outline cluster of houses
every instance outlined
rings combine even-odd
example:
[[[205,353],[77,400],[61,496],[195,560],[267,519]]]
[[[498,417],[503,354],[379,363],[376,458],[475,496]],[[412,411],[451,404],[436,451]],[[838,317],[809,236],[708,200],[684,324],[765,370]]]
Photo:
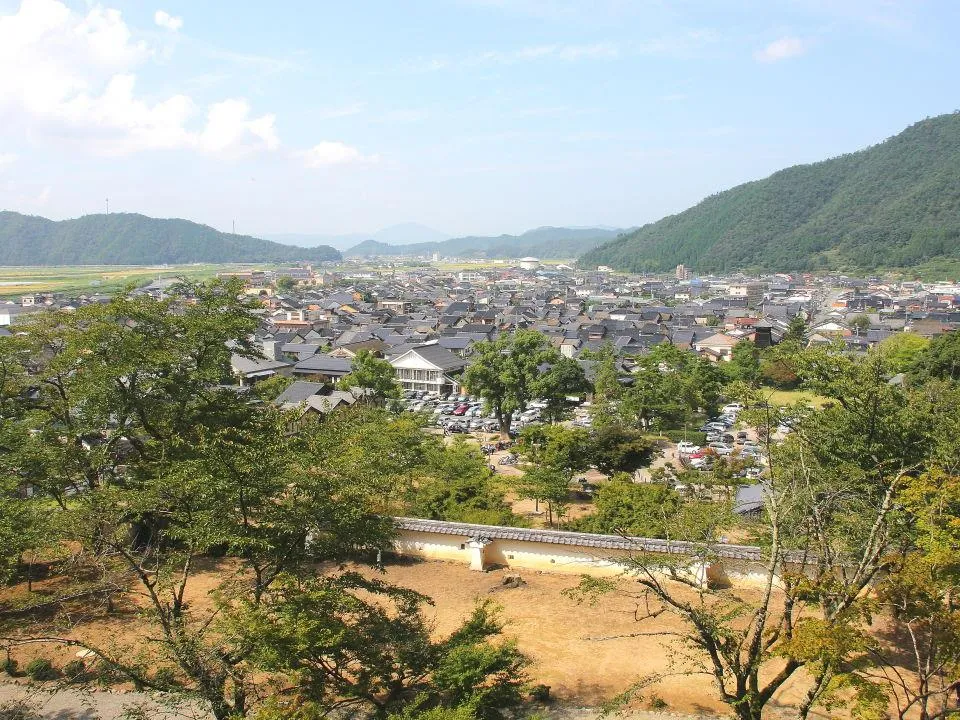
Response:
[[[628,372],[633,358],[664,342],[717,362],[729,360],[734,346],[745,339],[763,347],[778,343],[796,315],[806,320],[810,344],[844,341],[852,350],[864,350],[901,330],[932,336],[960,327],[960,285],[889,284],[853,278],[776,275],[765,277],[692,277],[681,268],[672,276],[625,276],[603,271],[578,271],[568,267],[531,264],[446,273],[429,266],[395,267],[348,276],[307,268],[231,273],[244,281],[246,292],[260,300],[262,321],[254,339],[262,358],[233,355],[232,368],[238,384],[249,385],[278,374],[296,380],[280,400],[320,412],[355,401],[352,394],[334,390],[337,381],[351,371],[353,358],[363,349],[390,361],[404,390],[444,394],[460,392],[459,378],[468,365],[474,345],[520,329],[540,330],[564,356],[577,359],[610,343]],[[0,334],[11,333],[22,316],[51,308],[67,309],[109,299],[105,294],[69,298],[39,293],[0,303]],[[173,280],[161,280],[139,291],[161,296]],[[280,277],[289,277],[295,283],[277,283]]]
[[[280,373],[299,381],[283,401],[305,402],[301,395],[313,388],[333,406],[350,400],[347,393],[331,395],[334,384],[351,370],[354,355],[362,349],[389,360],[404,390],[444,394],[460,392],[459,377],[468,365],[474,345],[523,328],[543,332],[562,355],[576,359],[609,343],[621,358],[623,369],[628,372],[633,358],[665,342],[717,362],[729,360],[734,346],[745,339],[765,348],[780,341],[795,316],[806,319],[810,343],[844,341],[852,350],[863,350],[900,331],[909,330],[930,336],[960,327],[960,288],[930,290],[916,283],[893,287],[852,279],[775,276],[764,278],[693,278],[633,277],[552,267],[525,268],[519,267],[444,273],[430,267],[390,268],[374,278],[342,278],[337,288],[303,285],[288,293],[263,293],[263,322],[255,338],[264,359],[234,358],[234,370],[241,385]],[[589,377],[589,361],[583,361]]]

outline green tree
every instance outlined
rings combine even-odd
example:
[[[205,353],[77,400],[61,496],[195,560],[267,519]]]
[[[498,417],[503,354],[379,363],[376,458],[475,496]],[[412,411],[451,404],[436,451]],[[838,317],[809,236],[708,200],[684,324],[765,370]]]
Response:
[[[686,641],[697,650],[722,699],[741,720],[759,720],[773,695],[803,667],[809,680],[798,714],[804,719],[818,702],[836,702],[841,686],[853,692],[861,710],[876,706],[876,686],[853,673],[852,664],[867,651],[866,632],[874,606],[870,596],[889,564],[911,541],[910,525],[902,521],[898,497],[910,479],[925,469],[957,463],[960,439],[943,429],[960,423],[960,393],[945,386],[913,388],[889,384],[890,369],[879,351],[859,359],[833,347],[800,352],[792,361],[808,389],[830,399],[817,413],[790,411],[796,429],[780,447],[767,440],[771,462],[763,487],[763,516],[754,528],[762,552],[763,582],[761,593],[751,598],[695,575],[687,558],[664,557],[662,553],[636,552],[631,561],[639,591],[631,594],[649,610],[649,618],[666,611],[678,617],[688,629]],[[695,558],[718,557],[730,519],[721,503],[686,504],[666,530],[668,538],[691,542]],[[765,438],[782,418],[778,410],[764,406],[747,417]],[[614,586],[597,580],[583,580],[583,592],[611,591]]]
[[[344,376],[338,383],[338,389],[350,391],[355,388],[363,390],[367,396],[376,401],[401,398],[401,389],[396,379],[395,371],[389,361],[378,358],[369,350],[361,349],[356,354],[352,361],[351,372]]]
[[[531,425],[522,431],[516,448],[523,458],[529,463],[557,468],[572,474],[586,470],[590,463],[590,434],[584,429],[567,427],[560,425],[549,426]]]
[[[801,314],[792,317],[784,334],[782,340],[790,343],[794,343],[802,346],[806,343],[808,326],[806,321]]]
[[[715,364],[684,351],[668,343],[663,343],[655,347],[646,355],[640,357],[632,386],[626,391],[621,405],[623,417],[632,424],[645,429],[666,429],[682,427],[683,423],[693,414],[700,411],[712,414],[718,407],[723,385],[722,373]]]
[[[432,444],[425,455],[422,476],[411,486],[408,512],[416,517],[495,525],[516,525],[518,520],[505,500],[502,492],[495,485],[486,460],[475,446],[458,437],[449,447],[439,443]]]
[[[543,419],[549,422],[558,422],[569,415],[566,397],[578,397],[589,391],[590,385],[585,376],[583,369],[576,360],[560,356],[551,365],[547,371],[543,373],[535,383],[533,390],[535,396],[543,399],[547,405],[541,413]]]
[[[919,354],[909,368],[909,374],[914,380],[921,381],[932,379],[946,379],[954,381],[960,380],[960,331],[953,331],[938,336],[932,340],[927,348]]]
[[[649,463],[654,449],[654,443],[641,432],[615,423],[592,429],[589,438],[589,449],[587,455],[593,465],[601,472],[609,476],[619,472],[631,473]]]
[[[312,579],[305,584],[291,577],[276,585],[274,602],[237,612],[230,629],[236,643],[252,646],[251,661],[257,667],[287,676],[291,702],[281,717],[297,717],[298,712],[310,718],[344,711],[383,718],[415,708],[419,712],[470,706],[472,718],[494,720],[522,703],[528,660],[511,641],[496,641],[503,628],[490,602],[478,604],[470,618],[446,637],[438,640],[422,610],[428,599],[410,590],[392,587],[382,582],[347,573],[332,577]]]
[[[907,332],[899,332],[884,339],[879,346],[886,357],[892,371],[899,373],[908,371],[915,364],[919,357],[928,347],[930,343],[928,339],[916,334]]]
[[[865,335],[872,325],[870,318],[864,314],[858,314],[851,319],[849,323],[851,329],[858,335]]]
[[[548,465],[531,465],[523,468],[523,475],[516,481],[516,491],[520,497],[546,503],[548,525],[553,526],[555,517],[558,528],[569,504],[570,483],[572,479],[572,474],[564,469]]]
[[[760,380],[761,372],[760,352],[754,343],[748,340],[742,340],[733,347],[730,361],[724,365],[724,369],[731,380],[746,383],[751,386],[756,386]]]
[[[619,413],[619,403],[624,393],[624,387],[620,380],[615,349],[611,343],[607,342],[590,358],[596,363],[590,413],[593,427],[600,427],[615,421]]]
[[[585,470],[589,463],[589,435],[583,430],[556,425],[552,426],[537,426],[525,428],[517,448],[526,462],[523,468],[524,474],[517,482],[516,488],[519,495],[540,502],[546,502],[548,507],[548,521],[551,525],[556,514],[558,526],[569,502],[569,486],[575,473]]]
[[[520,330],[515,333],[503,336],[494,341],[476,343],[473,347],[472,361],[463,376],[463,384],[469,391],[482,397],[497,420],[502,438],[509,437],[513,411],[524,411],[531,400],[538,396],[539,391],[551,389],[541,385],[540,366],[557,364],[561,357],[542,333],[530,330]]]
[[[255,396],[266,402],[273,401],[283,393],[293,383],[293,379],[283,375],[276,374],[265,380],[260,381],[253,385],[252,391]]]
[[[656,538],[665,537],[669,519],[678,513],[682,505],[682,499],[675,491],[662,484],[633,483],[628,477],[615,476],[611,481],[602,485],[595,496],[595,512],[576,520],[575,529],[586,532]]]
[[[276,279],[275,283],[277,290],[284,292],[290,292],[296,285],[295,280],[289,276],[281,276]]]
[[[39,314],[23,329],[32,393],[5,392],[4,436],[17,440],[0,458],[3,480],[35,487],[49,520],[51,537],[81,551],[67,569],[65,597],[81,588],[88,602],[78,620],[110,609],[115,599],[131,593],[144,601],[153,661],[175,666],[192,694],[206,701],[217,719],[245,716],[264,679],[250,672],[251,645],[228,643],[224,625],[240,609],[264,607],[275,599],[271,592],[279,578],[293,574],[305,582],[320,572],[319,562],[361,555],[372,558],[391,543],[393,529],[389,514],[422,464],[424,436],[417,423],[370,408],[352,408],[290,433],[291,418],[267,404],[254,411],[244,398],[220,386],[228,372],[232,339],[249,337],[259,322],[233,282],[181,287],[161,302],[146,296],[120,295],[108,304],[85,306],[72,313]],[[239,576],[224,575],[215,609],[186,601],[203,561],[227,552],[237,560]],[[172,689],[144,672],[136,649],[117,647],[79,641],[106,664],[144,686]],[[4,636],[4,642],[78,643],[49,634],[45,626],[26,627],[19,616],[17,634]],[[56,609],[59,597],[46,597],[44,611]],[[248,352],[242,340],[232,351]],[[0,612],[0,626],[10,617]]]

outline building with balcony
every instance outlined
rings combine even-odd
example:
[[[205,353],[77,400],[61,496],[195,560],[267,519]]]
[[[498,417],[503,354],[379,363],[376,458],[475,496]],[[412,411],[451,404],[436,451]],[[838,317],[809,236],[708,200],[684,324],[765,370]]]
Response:
[[[458,377],[467,365],[467,361],[437,344],[417,346],[389,360],[396,373],[397,379],[405,390],[412,390],[434,392],[441,394],[456,393],[460,391]]]

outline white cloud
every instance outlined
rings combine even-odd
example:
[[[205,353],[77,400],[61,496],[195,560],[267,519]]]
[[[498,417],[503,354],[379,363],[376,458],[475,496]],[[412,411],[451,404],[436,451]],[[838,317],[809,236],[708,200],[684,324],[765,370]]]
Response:
[[[17,155],[12,153],[0,153],[0,168],[13,164],[17,159]]]
[[[804,54],[808,48],[807,42],[799,38],[791,36],[786,36],[773,41],[763,48],[754,53],[756,61],[768,63],[777,62]]]
[[[322,141],[308,150],[299,154],[308,168],[317,168],[340,165],[364,163],[376,163],[380,157],[376,155],[365,156],[356,148],[341,142],[333,141]]]
[[[136,93],[137,82],[136,69],[155,55],[146,42],[137,38],[119,11],[94,4],[85,15],[73,12],[59,0],[23,0],[17,12],[0,17],[0,111],[10,123],[18,122],[36,132],[77,141],[96,152],[112,154],[161,149],[193,149],[209,153],[234,154],[254,149],[274,149],[279,145],[273,115],[252,116],[248,103],[241,99],[227,99],[210,105],[203,124],[201,111],[190,97],[181,93],[159,98]],[[179,19],[157,13],[156,21],[165,20],[168,28],[178,24]]]
[[[250,147],[252,141],[254,145],[261,144],[269,150],[277,149],[279,142],[274,125],[276,118],[272,115],[266,115],[256,118],[251,118],[249,104],[243,100],[231,99],[212,105],[208,113],[206,127],[197,139],[200,149],[216,153],[228,152],[234,149]]]
[[[163,10],[157,10],[154,16],[155,23],[159,26],[173,32],[179,31],[183,25],[183,18],[178,16],[173,16]]]

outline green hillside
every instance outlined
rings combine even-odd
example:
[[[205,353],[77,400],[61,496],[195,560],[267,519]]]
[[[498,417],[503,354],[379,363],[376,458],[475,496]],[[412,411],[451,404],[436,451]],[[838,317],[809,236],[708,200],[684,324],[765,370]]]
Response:
[[[86,215],[80,218],[56,222],[40,217],[5,211],[0,213],[0,265],[143,265],[196,263],[321,261],[341,259],[338,251],[326,245],[311,248],[293,247],[248,236],[223,233],[210,227],[180,219],[156,219],[137,214]]]
[[[442,255],[469,258],[518,258],[529,255],[547,258],[575,258],[617,236],[620,231],[598,228],[574,228],[540,227],[518,235],[484,236],[467,236],[436,242],[394,245],[373,240],[366,240],[344,252],[347,257],[382,256],[422,256],[438,252]]]
[[[581,267],[605,265],[628,271],[667,271],[682,263],[700,272],[740,270],[769,270],[798,271],[824,269],[851,271],[953,264],[960,256],[960,114],[956,113],[924,120],[874,147],[814,164],[791,167],[760,181],[747,183],[712,196],[688,210],[640,228],[585,254],[580,260]]]

